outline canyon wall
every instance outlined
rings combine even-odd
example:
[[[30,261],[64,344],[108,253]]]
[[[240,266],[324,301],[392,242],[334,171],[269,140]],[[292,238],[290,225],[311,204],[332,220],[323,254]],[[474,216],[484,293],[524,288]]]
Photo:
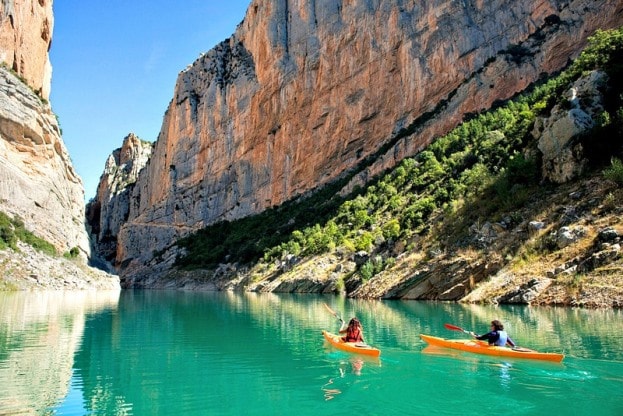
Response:
[[[47,100],[49,92],[51,71],[48,56],[53,21],[51,0],[23,1],[4,0],[0,8],[0,57],[5,63],[0,69],[0,211],[19,217],[30,231],[54,245],[60,254],[77,247],[85,260],[90,254],[90,244],[84,223],[84,192],[82,182],[73,167],[67,150],[62,140],[59,124]]]
[[[49,99],[51,84],[52,67],[50,62],[48,53],[51,46],[54,21],[52,7],[52,0],[2,0],[0,7],[0,62],[4,64],[21,78],[43,99]]]
[[[494,0],[490,1],[412,0],[254,0],[234,34],[205,54],[179,74],[174,93],[150,159],[134,184],[127,221],[119,229],[115,264],[122,275],[131,278],[152,259],[154,253],[171,245],[177,238],[220,220],[230,220],[257,213],[321,186],[349,172],[358,171],[350,186],[363,182],[407,156],[411,156],[462,121],[464,116],[490,107],[495,101],[509,98],[546,74],[560,70],[585,46],[587,37],[599,29],[613,28],[623,23],[623,0]]]
[[[100,261],[96,263],[105,269],[109,268],[109,264],[114,263],[117,249],[117,236],[123,224],[127,221],[132,201],[131,196],[140,171],[145,167],[151,155],[153,144],[139,139],[136,135],[131,133],[124,140],[121,148],[116,149],[108,158],[102,175],[99,182],[96,197],[86,205],[86,220],[95,241],[93,257]]]

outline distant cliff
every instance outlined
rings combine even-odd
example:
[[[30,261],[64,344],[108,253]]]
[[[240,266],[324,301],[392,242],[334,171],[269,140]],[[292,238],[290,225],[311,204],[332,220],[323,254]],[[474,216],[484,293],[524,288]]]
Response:
[[[118,233],[116,267],[128,278],[145,270],[155,253],[171,245],[177,238],[220,220],[234,219],[257,213],[322,186],[349,172],[359,171],[349,187],[359,184],[408,156],[415,154],[470,114],[490,107],[494,102],[512,97],[545,74],[559,71],[583,48],[587,37],[599,28],[610,28],[623,23],[623,1],[587,0],[474,2],[439,0],[429,2],[356,0],[341,1],[254,0],[235,33],[181,72],[149,163],[140,174],[133,188],[129,215]]]
[[[86,205],[86,218],[95,241],[93,257],[103,261],[104,268],[115,260],[117,247],[117,236],[121,227],[127,220],[133,201],[131,197],[139,172],[146,166],[152,151],[152,144],[141,140],[133,134],[129,134],[124,140],[121,148],[117,149],[109,156],[98,186],[96,197]]]

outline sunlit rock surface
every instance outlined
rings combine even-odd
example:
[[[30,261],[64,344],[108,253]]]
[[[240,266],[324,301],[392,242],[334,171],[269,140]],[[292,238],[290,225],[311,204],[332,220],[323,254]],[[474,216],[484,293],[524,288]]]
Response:
[[[40,96],[45,99],[49,99],[52,70],[48,54],[51,45],[54,20],[52,6],[53,0],[3,0],[0,6],[0,61],[17,74]]]
[[[230,220],[257,213],[330,182],[372,157],[373,161],[355,177],[347,189],[413,155],[463,120],[465,115],[489,108],[493,102],[511,97],[545,74],[558,71],[584,48],[587,37],[596,31],[621,25],[623,1],[576,0],[572,1],[490,1],[460,2],[445,0],[422,2],[402,0],[382,1],[331,1],[255,0],[233,35],[212,49],[179,74],[175,90],[150,160],[135,184],[128,220],[119,231],[116,264],[127,277],[146,271],[147,261],[178,238],[220,220]]]
[[[84,192],[81,179],[74,170],[70,157],[62,140],[57,120],[49,105],[45,103],[15,76],[4,68],[0,68],[0,210],[12,216],[18,215],[29,230],[53,244],[61,254],[77,246],[84,257],[90,253],[89,241],[84,224]]]

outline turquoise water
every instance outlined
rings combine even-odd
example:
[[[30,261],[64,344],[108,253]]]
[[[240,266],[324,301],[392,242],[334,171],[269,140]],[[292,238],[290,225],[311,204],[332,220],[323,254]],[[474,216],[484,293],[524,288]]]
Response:
[[[0,293],[0,414],[103,415],[332,415],[354,413],[362,415],[477,414],[530,415],[623,415],[623,321],[621,311],[550,308],[469,306],[443,303],[353,300],[333,297],[260,294],[200,293],[155,291],[89,292]],[[495,358],[441,349],[426,349],[418,334],[422,333],[458,339],[463,334],[443,328],[445,322],[478,332],[486,332],[490,319],[502,319],[516,343],[542,351],[563,352],[567,355],[561,364]],[[324,302],[347,318],[357,314],[363,324],[367,341],[383,350],[380,359],[371,359],[337,351],[324,343],[321,329],[337,330],[339,323],[324,307]]]

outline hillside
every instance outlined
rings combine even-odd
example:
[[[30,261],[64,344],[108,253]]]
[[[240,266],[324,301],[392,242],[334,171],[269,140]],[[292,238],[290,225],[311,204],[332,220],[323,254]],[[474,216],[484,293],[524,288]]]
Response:
[[[150,287],[180,287],[202,289],[236,289],[285,292],[343,292],[352,297],[448,300],[479,302],[575,305],[590,307],[623,305],[623,262],[621,254],[623,174],[619,159],[623,150],[621,88],[623,31],[619,30],[594,35],[589,48],[568,69],[554,78],[542,80],[514,99],[487,112],[476,114],[413,158],[406,159],[396,168],[343,198],[346,189],[330,198],[333,187],[252,218],[213,225],[158,254],[150,275],[126,284]],[[157,266],[176,262],[172,272]],[[336,189],[348,181],[333,183]]]

